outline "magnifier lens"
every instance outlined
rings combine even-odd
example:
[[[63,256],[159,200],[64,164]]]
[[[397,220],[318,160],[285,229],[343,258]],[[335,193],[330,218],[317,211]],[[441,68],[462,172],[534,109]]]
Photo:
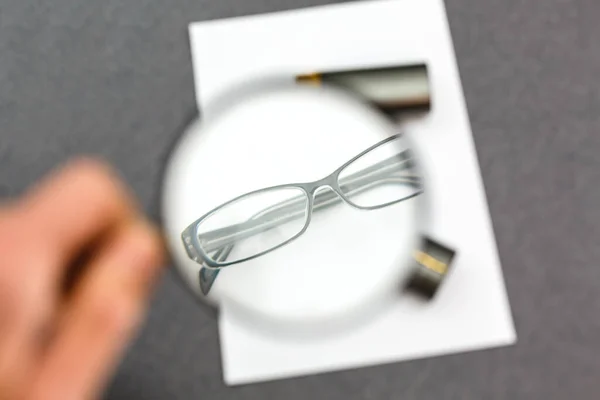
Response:
[[[254,323],[285,329],[303,327],[319,332],[324,324],[354,320],[399,293],[401,284],[412,271],[412,256],[420,241],[420,193],[424,190],[409,141],[387,117],[347,94],[330,88],[313,88],[292,85],[234,91],[203,115],[205,119],[190,126],[172,153],[165,175],[163,212],[168,242],[180,273],[187,286],[202,300],[241,312]]]

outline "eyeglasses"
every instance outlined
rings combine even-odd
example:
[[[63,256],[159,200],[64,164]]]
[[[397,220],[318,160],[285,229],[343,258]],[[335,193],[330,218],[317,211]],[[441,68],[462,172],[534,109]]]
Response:
[[[200,272],[200,280],[202,291],[207,294],[221,268],[251,260],[283,247],[302,235],[309,227],[313,212],[325,210],[342,202],[360,210],[375,210],[390,206],[417,196],[423,192],[421,177],[417,175],[414,161],[410,151],[402,148],[400,135],[394,135],[370,147],[324,178],[313,182],[281,185],[258,190],[237,197],[212,210],[186,228],[182,234],[183,243],[190,258],[203,266]],[[330,187],[329,191],[318,191],[324,187]]]

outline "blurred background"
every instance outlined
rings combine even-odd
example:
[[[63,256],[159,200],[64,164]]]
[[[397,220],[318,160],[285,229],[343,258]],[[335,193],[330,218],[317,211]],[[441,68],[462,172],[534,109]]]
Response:
[[[215,312],[199,307],[172,272],[167,273],[156,294],[148,321],[123,362],[108,391],[106,399],[304,399],[309,397],[339,399],[596,399],[600,385],[600,262],[600,91],[599,2],[592,0],[566,0],[482,2],[445,0],[450,24],[519,340],[517,346],[229,389],[222,382]],[[173,142],[196,112],[187,26],[190,22],[335,3],[327,0],[184,0],[156,1],[0,0],[0,197],[16,196],[50,169],[70,157],[83,153],[101,156],[115,165],[153,218],[158,220],[160,181],[163,164]]]

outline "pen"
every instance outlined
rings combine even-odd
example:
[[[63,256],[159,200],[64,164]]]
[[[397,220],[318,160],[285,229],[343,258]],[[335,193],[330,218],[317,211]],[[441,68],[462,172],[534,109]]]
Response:
[[[337,86],[363,96],[366,100],[371,102],[384,111],[391,112],[404,110],[429,111],[431,107],[431,90],[427,66],[423,64],[415,64],[380,68],[355,69],[351,70],[328,71],[305,74],[296,76],[296,82],[304,84],[322,85],[327,84]]]

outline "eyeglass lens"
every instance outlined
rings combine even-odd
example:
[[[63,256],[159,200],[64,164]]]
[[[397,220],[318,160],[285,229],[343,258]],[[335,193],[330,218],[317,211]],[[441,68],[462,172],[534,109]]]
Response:
[[[308,215],[308,196],[302,189],[291,187],[269,189],[247,195],[221,208],[200,223],[197,228],[201,249],[215,262],[222,261],[221,252],[229,246],[227,262],[234,262],[246,259],[270,250],[285,243],[299,234],[306,224]]]
[[[410,151],[402,149],[399,144],[399,139],[395,139],[376,147],[347,166],[339,173],[338,182],[340,190],[349,202],[360,208],[369,208],[380,207],[413,196],[421,191],[421,180],[414,169],[414,164]]]

